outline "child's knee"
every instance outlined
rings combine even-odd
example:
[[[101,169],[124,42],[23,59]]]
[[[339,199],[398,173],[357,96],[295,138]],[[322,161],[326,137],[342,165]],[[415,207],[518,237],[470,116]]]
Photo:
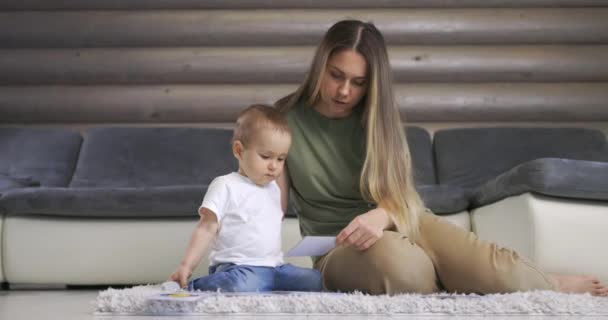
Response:
[[[241,275],[235,272],[219,272],[211,275],[196,279],[190,282],[189,287],[190,290],[208,291],[233,292],[255,291],[258,284],[251,276],[247,277]]]
[[[302,281],[305,285],[305,291],[323,291],[322,278],[321,272],[315,269],[306,269],[304,273],[304,275]]]
[[[315,269],[297,267],[290,264],[287,264],[277,268],[277,282],[280,290],[307,291],[323,291],[321,272]]]

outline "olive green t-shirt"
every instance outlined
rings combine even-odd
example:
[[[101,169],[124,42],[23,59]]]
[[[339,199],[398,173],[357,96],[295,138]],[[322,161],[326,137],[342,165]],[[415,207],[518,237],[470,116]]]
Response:
[[[288,111],[287,117],[292,134],[292,142],[287,159],[287,168],[291,181],[289,208],[298,215],[302,235],[335,235],[357,216],[375,207],[363,200],[359,186],[360,175],[365,156],[364,145],[365,138],[361,120],[361,107],[357,107],[348,117],[337,119],[326,118],[313,108],[299,104]]]

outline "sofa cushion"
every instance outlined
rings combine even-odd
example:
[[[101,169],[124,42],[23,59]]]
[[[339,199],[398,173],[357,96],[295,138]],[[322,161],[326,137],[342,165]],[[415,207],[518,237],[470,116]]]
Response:
[[[559,158],[595,161],[608,161],[608,146],[604,133],[598,130],[575,128],[474,128],[472,129],[455,129],[438,131],[434,137],[434,149],[437,173],[437,177],[440,184],[447,184],[473,188],[520,164],[539,158]]]
[[[11,184],[15,187],[36,184],[43,186],[57,186],[63,187],[68,185],[73,174],[82,141],[82,137],[79,133],[65,130],[55,129],[8,128],[0,128],[0,174],[6,177],[4,184]]]
[[[40,215],[63,216],[92,217],[117,217],[121,218],[138,217],[144,218],[151,217],[190,217],[197,216],[197,212],[206,191],[207,186],[180,185],[174,186],[128,188],[27,188],[7,191],[0,200],[0,210],[10,215]]]
[[[138,188],[147,187],[181,185],[208,185],[216,176],[223,175],[238,169],[237,163],[232,154],[230,142],[232,137],[232,130],[224,129],[194,128],[135,128],[107,127],[105,128],[95,128],[88,131],[84,141],[79,161],[70,187]]]
[[[473,194],[472,204],[475,208],[498,201],[511,196],[531,192],[547,195],[575,199],[598,200],[608,200],[608,162],[601,162],[548,158],[531,161],[517,166],[480,186]]]
[[[5,174],[0,173],[0,196],[2,193],[12,189],[29,187],[40,186],[39,182],[34,180],[30,177],[21,177],[17,178],[15,177],[11,177]]]
[[[468,207],[469,202],[464,190],[455,186],[441,186],[436,184],[437,182],[435,172],[432,144],[430,135],[425,129],[410,126],[406,128],[406,135],[412,159],[412,166],[416,187],[426,207],[439,215],[460,212]]]
[[[460,212],[467,209],[469,206],[469,196],[466,190],[460,187],[445,185],[423,185],[421,186],[417,186],[417,190],[425,205],[429,209],[434,213],[438,215],[445,215]]]
[[[412,159],[412,166],[416,185],[428,185],[435,184],[436,180],[431,139],[430,134],[425,129],[411,126],[405,128],[406,136]]]

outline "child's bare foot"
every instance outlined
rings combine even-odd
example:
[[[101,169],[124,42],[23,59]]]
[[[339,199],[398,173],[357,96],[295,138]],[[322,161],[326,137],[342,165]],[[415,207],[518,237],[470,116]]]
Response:
[[[571,275],[549,274],[554,280],[557,285],[557,291],[567,293],[589,293],[595,296],[608,296],[608,288],[603,285],[597,278],[591,276],[581,275]]]

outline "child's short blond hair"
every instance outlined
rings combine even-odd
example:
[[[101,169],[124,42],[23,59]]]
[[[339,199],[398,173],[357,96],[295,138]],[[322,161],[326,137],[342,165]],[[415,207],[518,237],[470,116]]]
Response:
[[[260,104],[255,104],[248,107],[239,113],[234,131],[232,142],[239,141],[245,146],[252,141],[256,134],[262,129],[268,128],[276,130],[282,133],[291,134],[287,120],[282,113],[272,106]]]

